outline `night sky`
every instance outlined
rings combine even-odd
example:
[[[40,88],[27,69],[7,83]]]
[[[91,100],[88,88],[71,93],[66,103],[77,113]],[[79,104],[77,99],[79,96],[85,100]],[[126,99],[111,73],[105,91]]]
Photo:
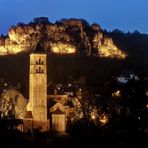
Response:
[[[82,18],[87,20],[90,24],[95,22],[99,24],[100,24],[103,29],[107,29],[109,31],[113,30],[117,28],[125,32],[130,31],[139,30],[137,31],[148,33],[148,0],[0,0],[0,33],[2,33],[6,34],[8,30],[8,29],[11,25],[15,25],[19,22],[22,22],[27,23],[34,19],[32,18],[44,16],[49,18],[49,21],[54,22],[62,18]]]

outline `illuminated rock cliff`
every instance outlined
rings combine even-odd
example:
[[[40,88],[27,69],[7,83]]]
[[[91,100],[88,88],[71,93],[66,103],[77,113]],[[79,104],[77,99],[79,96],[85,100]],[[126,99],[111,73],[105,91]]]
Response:
[[[100,26],[96,24],[92,24],[91,27],[85,20],[79,19],[63,19],[54,23],[50,23],[47,18],[37,18],[32,22],[28,24],[26,24],[20,23],[15,26],[11,26],[8,32],[8,36],[1,36],[0,39],[0,55],[15,54],[22,52],[29,52],[35,49],[36,46],[38,42],[42,43],[43,48],[47,50],[46,51],[50,53],[61,54],[77,54],[94,55],[102,57],[108,57],[113,58],[124,59],[126,56],[125,52],[124,52],[115,45],[111,37],[105,35],[103,31],[100,27]]]

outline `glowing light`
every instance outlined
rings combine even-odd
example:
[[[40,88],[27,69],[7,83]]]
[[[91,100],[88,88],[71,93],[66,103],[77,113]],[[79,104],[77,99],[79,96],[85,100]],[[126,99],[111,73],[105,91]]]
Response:
[[[76,48],[73,46],[69,44],[59,43],[55,44],[55,43],[51,45],[51,49],[53,53],[64,54],[71,54],[76,53]]]
[[[107,124],[109,122],[109,118],[108,115],[102,114],[99,119],[101,120],[99,121],[103,124]]]
[[[112,93],[112,96],[115,97],[120,97],[121,95],[121,94],[120,90],[115,91],[117,92]]]
[[[148,96],[148,91],[146,91],[146,96]]]
[[[68,86],[71,87],[73,85],[69,83]]]
[[[94,109],[91,113],[91,117],[94,121],[95,120],[97,115]]]
[[[3,84],[6,86],[7,86],[7,83]]]
[[[91,116],[93,120],[96,118],[95,115],[93,115]]]

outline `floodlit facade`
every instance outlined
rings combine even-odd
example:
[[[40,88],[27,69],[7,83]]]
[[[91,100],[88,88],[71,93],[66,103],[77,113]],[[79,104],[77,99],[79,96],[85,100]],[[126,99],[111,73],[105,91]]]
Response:
[[[43,50],[40,45],[37,45],[35,52],[31,53],[30,56],[30,62],[29,83],[29,101],[27,107],[27,111],[24,117],[24,127],[23,131],[25,132],[28,131],[32,131],[33,129],[37,129],[44,132],[50,130],[52,130],[58,133],[65,133],[67,120],[66,119],[68,115],[68,112],[73,109],[70,109],[73,107],[69,107],[66,102],[67,102],[67,95],[60,95],[60,98],[57,94],[47,95],[47,65],[46,60],[47,56],[45,52],[43,52]]]
[[[39,51],[41,50],[41,47],[38,45],[35,52],[30,54],[30,63],[29,82],[29,102],[27,107],[27,111],[31,111],[33,116],[33,128],[38,128],[42,131],[45,131],[49,129],[49,122],[47,118],[47,68],[46,59],[46,55],[43,51]]]

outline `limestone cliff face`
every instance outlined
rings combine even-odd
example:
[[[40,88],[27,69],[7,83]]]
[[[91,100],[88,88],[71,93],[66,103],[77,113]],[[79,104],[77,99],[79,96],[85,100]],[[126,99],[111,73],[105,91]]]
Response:
[[[47,50],[46,51],[50,53],[61,54],[80,54],[91,55],[91,54],[102,57],[106,57],[117,58],[122,59],[126,57],[126,54],[121,50],[117,47],[114,44],[111,38],[109,37],[105,37],[104,32],[103,32],[98,24],[93,24],[90,26],[85,20],[77,19],[63,19],[54,23],[54,24],[47,21],[48,19],[45,21],[41,19],[36,19],[36,21],[26,24],[21,23],[16,26],[13,26],[9,29],[8,36],[5,37],[3,36],[0,37],[0,55],[15,54],[22,52],[29,52],[35,49],[36,46],[38,42],[42,43],[43,48]]]

